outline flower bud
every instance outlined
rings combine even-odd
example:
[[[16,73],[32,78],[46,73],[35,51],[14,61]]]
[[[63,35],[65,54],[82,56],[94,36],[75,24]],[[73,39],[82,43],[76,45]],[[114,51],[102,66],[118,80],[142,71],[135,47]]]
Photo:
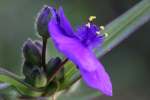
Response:
[[[55,71],[60,70],[55,77],[56,81],[60,81],[64,79],[64,68],[61,68],[61,71],[60,68],[59,68],[61,63],[61,59],[58,57],[54,58],[51,58],[48,63],[47,66],[47,76],[50,77],[53,75]]]
[[[47,82],[47,78],[46,75],[43,70],[38,67],[34,67],[32,70],[31,76],[33,81],[34,81],[33,85],[38,88],[46,86]]]
[[[23,65],[23,73],[26,78],[30,78],[32,71],[32,70],[34,66],[31,64],[25,61]]]
[[[41,52],[39,48],[38,49],[37,45],[36,45],[31,41],[33,40],[28,39],[25,43],[23,47],[23,54],[25,58],[25,62],[26,61],[34,65],[40,65],[41,63]]]
[[[47,73],[48,77],[52,75],[53,71],[57,70],[61,62],[61,59],[58,57],[54,58],[52,58],[48,61],[47,68]]]
[[[45,73],[44,72],[39,66],[30,64],[29,62],[25,61],[24,65],[23,66],[23,73],[25,76],[25,80],[24,81],[31,85],[39,88],[42,87],[46,86],[47,82],[47,78]]]
[[[23,65],[23,73],[25,77],[24,81],[33,86],[34,86],[34,81],[32,77],[31,78],[32,75],[32,71],[34,67],[38,67],[36,65],[32,65],[32,64],[26,61],[25,61]]]
[[[35,40],[34,43],[38,48],[40,52],[41,56],[42,54],[42,48],[43,46],[41,41],[37,40]]]
[[[38,14],[36,20],[35,26],[37,31],[38,31],[39,35],[45,38],[49,38],[48,25],[49,22],[51,17],[50,8],[49,6],[45,5],[42,9]]]

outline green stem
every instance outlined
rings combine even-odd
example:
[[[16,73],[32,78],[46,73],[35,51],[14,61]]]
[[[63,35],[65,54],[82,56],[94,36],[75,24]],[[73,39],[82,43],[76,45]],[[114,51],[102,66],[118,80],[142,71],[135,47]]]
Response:
[[[64,87],[62,88],[63,90],[64,88],[70,88],[71,86],[81,79],[81,75],[75,79],[73,80],[67,85],[67,87]],[[60,89],[61,89],[61,88]]]
[[[52,76],[49,76],[48,81],[49,84],[54,78],[58,72],[62,69],[64,64],[68,61],[67,57],[59,66],[60,67],[56,67],[58,68],[52,72]]]
[[[47,42],[47,38],[42,38],[43,40],[42,39],[43,43],[42,54],[42,65],[44,69],[45,73],[46,71],[46,59],[45,61],[46,57],[46,48]]]

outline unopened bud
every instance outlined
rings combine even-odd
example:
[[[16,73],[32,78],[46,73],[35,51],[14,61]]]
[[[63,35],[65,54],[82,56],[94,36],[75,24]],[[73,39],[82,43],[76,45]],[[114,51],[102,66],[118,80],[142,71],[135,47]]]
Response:
[[[32,65],[32,64],[26,61],[25,61],[23,65],[23,73],[25,77],[24,81],[33,86],[34,86],[34,82],[35,83],[32,76],[32,69],[33,71],[34,67],[38,67],[36,65]]]
[[[26,61],[34,65],[40,65],[41,63],[41,52],[37,46],[31,41],[33,40],[28,39],[25,43],[23,47],[23,54],[25,58],[25,62]]]
[[[34,43],[37,47],[39,50],[42,56],[42,48],[43,46],[41,41],[37,40],[35,40]]]
[[[36,20],[35,26],[37,31],[38,31],[39,35],[45,38],[49,38],[48,25],[49,22],[51,17],[50,8],[49,6],[45,5],[40,12],[39,12],[37,17]]]
[[[23,65],[23,74],[24,74],[26,78],[30,78],[32,71],[32,70],[34,66],[31,64],[25,61]]]
[[[58,69],[58,67],[61,67],[59,66],[61,62],[61,59],[58,57],[54,58],[52,58],[48,61],[47,68],[47,73],[48,77],[52,75],[54,73],[52,72]]]
[[[54,58],[51,58],[48,63],[47,67],[48,69],[47,73],[48,77],[51,77],[53,75],[55,71],[59,70],[59,71],[55,77],[56,80],[59,81],[63,80],[64,78],[64,69],[61,65],[60,67],[61,61],[62,60],[58,57]],[[61,66],[61,71],[60,69]]]
[[[34,82],[34,86],[38,88],[46,86],[47,82],[47,78],[46,75],[42,69],[38,67],[34,67],[32,70],[32,74],[31,75],[32,79]]]

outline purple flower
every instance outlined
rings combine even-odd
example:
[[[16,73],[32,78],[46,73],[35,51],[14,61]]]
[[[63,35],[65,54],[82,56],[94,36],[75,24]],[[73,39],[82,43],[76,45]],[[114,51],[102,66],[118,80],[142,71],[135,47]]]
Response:
[[[105,70],[103,66],[96,57],[93,52],[92,49],[98,45],[96,44],[102,44],[104,37],[100,32],[100,28],[95,25],[94,23],[90,22],[88,24],[82,25],[79,28],[78,27],[76,32],[74,32],[72,27],[71,26],[71,25],[65,16],[64,13],[63,8],[62,10],[61,6],[57,12],[54,8],[51,8],[52,17],[49,23],[49,31],[51,38],[59,52],[63,53],[63,54],[70,59],[73,63],[77,65],[80,72],[83,78],[87,85],[93,88],[98,90],[103,93],[109,96],[112,96],[112,85],[109,76]]]

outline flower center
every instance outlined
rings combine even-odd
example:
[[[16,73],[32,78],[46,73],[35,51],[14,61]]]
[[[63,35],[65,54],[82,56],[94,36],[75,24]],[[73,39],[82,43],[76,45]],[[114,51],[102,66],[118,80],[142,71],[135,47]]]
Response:
[[[104,31],[105,27],[104,26],[100,26],[98,31],[96,31],[97,36],[98,35],[103,35],[104,37],[108,37],[108,33],[104,33],[102,34],[101,31]],[[87,22],[86,27],[90,29],[91,27],[91,25],[96,18],[96,16],[90,16],[88,20],[88,24]]]

